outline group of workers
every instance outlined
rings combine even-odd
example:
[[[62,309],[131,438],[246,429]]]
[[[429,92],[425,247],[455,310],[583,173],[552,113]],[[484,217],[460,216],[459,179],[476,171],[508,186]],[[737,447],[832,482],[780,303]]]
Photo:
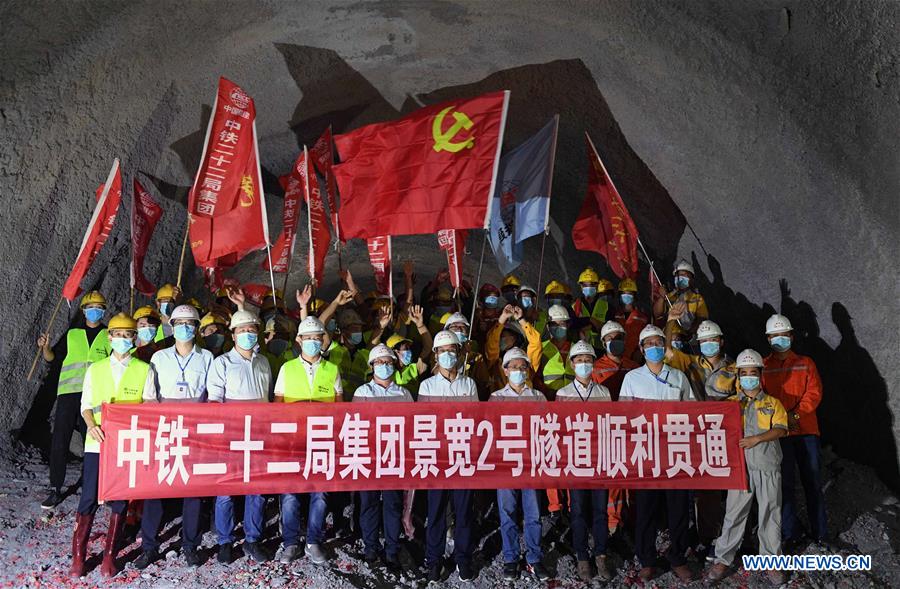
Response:
[[[453,540],[452,563],[462,581],[476,578],[473,555],[478,535],[488,532],[482,504],[497,504],[504,578],[514,581],[523,571],[520,536],[525,540],[524,571],[543,581],[553,576],[543,562],[541,513],[560,531],[568,526],[579,579],[610,581],[615,574],[609,548],[614,533],[629,540],[643,581],[658,575],[657,533],[661,524],[670,532],[665,557],[679,580],[690,581],[699,575],[687,558],[693,553],[710,561],[707,578],[717,582],[732,571],[753,503],[758,506],[758,554],[777,554],[803,536],[795,501],[795,470],[799,470],[807,506],[810,540],[827,540],[816,410],[822,393],[814,361],[792,351],[793,333],[789,319],[773,314],[764,327],[771,349],[765,357],[751,349],[727,356],[725,334],[710,318],[704,298],[695,287],[693,266],[683,260],[675,267],[673,291],[658,287],[646,312],[640,308],[637,284],[627,277],[616,286],[589,267],[580,274],[576,294],[562,281],[552,280],[541,293],[509,274],[499,286],[452,289],[445,270],[416,293],[412,263],[404,265],[405,292],[393,300],[374,292],[363,296],[349,272],[342,273],[343,287],[331,303],[315,298],[309,285],[296,293],[297,307],[287,305],[280,291],[270,292],[256,314],[239,288],[220,289],[206,309],[171,285],[161,287],[153,305],[108,317],[105,297],[95,290],[81,298],[82,320],[52,347],[47,333],[37,340],[45,362],[61,359],[50,456],[50,494],[41,506],[51,510],[64,499],[66,462],[73,433],[78,428],[85,441],[80,494],[72,543],[71,576],[85,576],[88,541],[96,511],[99,459],[104,435],[100,409],[103,403],[205,402],[422,402],[539,401],[590,402],[728,400],[740,403],[749,489],[740,491],[499,489],[495,491],[429,490],[424,493],[425,573],[430,583],[445,581],[449,572],[445,557],[449,524]],[[366,562],[395,571],[401,570],[401,534],[411,526],[403,509],[409,490],[339,493],[281,494],[281,563],[304,557],[317,564],[327,564],[328,513],[333,513],[332,528],[348,516],[361,535]],[[142,570],[160,558],[160,529],[166,510],[180,510],[182,553],[187,564],[200,567],[204,499],[143,500],[140,525],[141,554],[132,564]],[[273,558],[264,545],[266,496],[243,495],[243,555],[260,563]],[[221,495],[213,501],[211,519],[217,538],[217,560],[229,564],[235,557],[235,498]],[[129,501],[109,501],[110,517],[101,566],[103,575],[116,575]],[[785,581],[782,571],[768,571],[774,584]]]

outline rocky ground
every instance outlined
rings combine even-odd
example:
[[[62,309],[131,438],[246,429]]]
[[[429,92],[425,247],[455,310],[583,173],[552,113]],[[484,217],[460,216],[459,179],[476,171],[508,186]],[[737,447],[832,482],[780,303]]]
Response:
[[[203,541],[209,560],[197,570],[186,567],[178,551],[178,521],[170,522],[165,530],[164,559],[141,572],[129,565],[115,578],[106,582],[95,569],[78,582],[67,577],[76,494],[69,496],[55,511],[41,511],[39,503],[45,496],[46,466],[35,449],[19,446],[0,472],[0,587],[78,587],[123,586],[161,589],[175,586],[233,588],[264,587],[306,587],[327,588],[350,587],[423,587],[427,584],[412,564],[422,559],[421,529],[417,529],[415,539],[406,541],[405,559],[410,569],[398,577],[368,566],[362,559],[362,543],[351,536],[333,538],[326,544],[333,558],[328,566],[316,566],[303,558],[287,566],[274,562],[259,566],[240,556],[230,567],[216,563],[211,547],[215,544],[214,533],[207,532]],[[829,589],[900,586],[900,505],[868,468],[827,455],[826,493],[831,527],[835,535],[832,547],[809,545],[800,548],[805,553],[871,554],[873,558],[872,572],[793,574],[786,586]],[[568,531],[546,526],[544,541],[547,563],[558,578],[545,584],[523,577],[514,586],[567,588],[584,586],[576,579],[574,557],[560,538],[569,539]],[[476,563],[480,573],[471,587],[513,586],[503,579],[497,531],[480,534]],[[616,541],[614,563],[618,574],[610,586],[639,585],[634,562],[618,552],[628,555],[627,542]],[[107,513],[100,508],[90,546],[90,569],[98,566],[104,538]],[[753,588],[770,586],[762,574],[750,574],[740,569],[720,585],[727,587]],[[277,513],[274,502],[269,501],[269,537],[277,537]],[[133,539],[121,553],[123,561],[132,561],[139,553],[139,543]],[[654,580],[650,586],[667,587],[680,585],[670,572]],[[79,463],[73,462],[69,469],[70,482],[78,479]],[[454,572],[445,579],[449,587],[463,586]],[[753,553],[754,540],[749,536],[744,549]],[[690,586],[704,586],[702,580]],[[268,547],[277,549],[274,541]]]

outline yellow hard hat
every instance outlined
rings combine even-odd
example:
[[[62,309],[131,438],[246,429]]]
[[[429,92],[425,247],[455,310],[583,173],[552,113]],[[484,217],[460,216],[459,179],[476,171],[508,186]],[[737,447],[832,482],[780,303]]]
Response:
[[[132,318],[136,321],[140,320],[140,319],[149,317],[158,320],[156,321],[161,321],[161,317],[155,308],[151,306],[142,306],[135,311]]]
[[[207,326],[215,324],[219,324],[227,327],[228,323],[224,318],[216,314],[208,313],[204,315],[200,322],[200,328],[201,330]]]
[[[80,303],[80,307],[83,308],[91,304],[99,304],[105,307],[107,306],[107,302],[105,298],[99,291],[94,290],[85,294],[82,298]]]
[[[521,282],[515,275],[509,274],[504,279],[502,283],[502,287],[514,286],[518,288],[521,284]]]
[[[446,312],[441,316],[440,321],[440,325],[444,325],[447,321],[453,314],[452,312]]]
[[[203,315],[205,313],[205,309],[202,305],[197,299],[192,297],[188,299],[185,303],[197,309],[199,314]]]
[[[626,278],[621,280],[618,287],[619,292],[627,292],[636,293],[638,290],[636,282],[630,278]]]
[[[571,289],[567,285],[556,280],[552,280],[545,289],[545,295],[558,294],[571,295]]]
[[[136,320],[124,312],[120,312],[111,318],[108,324],[108,330],[120,329],[133,330],[137,330],[137,325]]]
[[[614,285],[610,280],[604,279],[600,279],[598,283],[598,293],[608,292],[614,290]]]
[[[156,294],[156,300],[158,301],[162,299],[173,299],[175,295],[175,287],[171,284],[167,283],[159,288]]]
[[[578,281],[580,283],[596,283],[600,281],[599,274],[591,267],[586,267],[579,276]]]
[[[386,345],[390,348],[394,348],[404,342],[412,344],[411,340],[402,336],[398,334],[394,334],[387,339]]]

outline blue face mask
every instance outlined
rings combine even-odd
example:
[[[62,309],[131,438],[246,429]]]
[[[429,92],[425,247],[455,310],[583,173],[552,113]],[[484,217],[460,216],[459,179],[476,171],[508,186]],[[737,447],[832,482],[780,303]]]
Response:
[[[553,325],[550,329],[553,338],[558,339],[564,339],[567,334],[567,327],[563,326]]]
[[[458,359],[457,353],[451,352],[443,352],[438,355],[438,362],[440,366],[446,370],[450,370],[456,366]]]
[[[174,302],[164,302],[166,303],[161,303],[160,308],[160,313],[165,316],[168,317],[174,309]]]
[[[145,342],[149,342],[155,338],[157,331],[157,327],[142,327],[137,330],[138,337],[141,341]]]
[[[387,380],[393,375],[395,370],[393,364],[379,364],[374,366],[374,373],[379,379],[383,380]]]
[[[493,295],[489,295],[484,298],[484,303],[487,308],[497,308],[499,304],[499,297]]]
[[[348,340],[351,344],[355,345],[359,345],[362,341],[363,336],[362,332],[353,332],[349,334]]]
[[[528,309],[532,307],[533,305],[533,298],[529,296],[530,297],[522,297],[521,300],[521,305],[524,309]]]
[[[273,339],[266,344],[267,348],[270,353],[276,356],[280,356],[284,353],[288,346],[289,342],[285,340],[281,339]]]
[[[676,349],[680,351],[684,351],[686,347],[686,343],[682,340],[673,340],[671,344],[674,349]]]
[[[205,336],[204,340],[207,346],[208,347],[217,349],[221,347],[224,343],[224,335],[220,333],[212,333],[212,334]]]
[[[403,350],[398,353],[398,356],[403,365],[411,365],[413,358],[413,354],[411,350]]]
[[[461,345],[468,341],[468,336],[466,332],[458,332],[454,331]]]
[[[517,386],[522,384],[526,381],[527,375],[526,371],[516,370],[511,370],[509,373],[509,379],[510,383]]]
[[[119,354],[123,355],[127,353],[132,349],[133,345],[132,340],[128,338],[114,337],[110,339],[110,344],[113,350]]]
[[[597,287],[589,286],[585,287],[582,287],[582,291],[583,295],[587,298],[591,298],[597,294]]]
[[[742,390],[747,391],[753,391],[759,388],[760,384],[760,378],[757,376],[740,376],[739,379]]]
[[[719,342],[713,341],[705,341],[700,343],[700,349],[702,354],[707,357],[712,357],[717,356],[719,352],[721,347]]]
[[[337,323],[335,319],[330,319],[326,326],[327,331],[328,331],[332,333],[336,331],[337,327]]]
[[[237,334],[236,338],[236,342],[237,346],[244,350],[248,351],[253,349],[257,343],[258,339],[258,335],[256,333],[248,332]]]
[[[770,339],[770,344],[773,349],[778,352],[783,352],[789,350],[791,346],[791,341],[790,337],[786,336],[776,336]]]
[[[687,289],[690,284],[690,278],[686,276],[676,276],[675,280],[675,284],[677,288],[682,289]]]
[[[99,323],[105,314],[105,310],[101,308],[88,308],[84,310],[84,315],[87,321],[93,323]]]
[[[630,293],[623,293],[619,296],[623,304],[628,305],[632,305],[634,301],[634,295]]]
[[[577,376],[582,378],[586,378],[592,374],[593,370],[593,365],[589,363],[582,363],[584,362],[575,364],[574,369]]]
[[[565,306],[565,302],[563,299],[557,298],[549,298],[548,300],[547,298],[548,308],[551,306],[556,305]]]
[[[664,347],[660,346],[652,346],[654,347],[645,348],[644,353],[645,357],[648,361],[657,363],[662,362],[665,356],[665,351]]]
[[[319,355],[321,351],[322,346],[322,342],[318,340],[312,339],[302,340],[301,346],[303,354],[310,357],[315,357]]]
[[[174,326],[173,333],[176,340],[182,342],[187,342],[193,340],[195,333],[195,325],[179,324]]]

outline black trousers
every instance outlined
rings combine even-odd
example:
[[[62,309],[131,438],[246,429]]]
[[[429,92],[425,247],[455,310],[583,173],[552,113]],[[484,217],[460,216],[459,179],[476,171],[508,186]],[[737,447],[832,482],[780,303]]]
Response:
[[[86,452],[84,456],[82,474],[82,488],[77,513],[85,515],[94,515],[98,508],[99,453],[93,452]],[[122,514],[126,511],[128,504],[127,500],[106,501],[106,504],[114,514]]]
[[[80,414],[81,392],[77,393],[70,393],[57,396],[55,417],[52,432],[50,453],[49,458],[50,484],[53,489],[62,489],[65,483],[66,466],[70,443],[75,428],[84,436],[86,432],[86,426]]]
[[[656,540],[659,518],[664,508],[666,512],[671,543],[666,555],[667,559],[672,566],[679,566],[686,563],[685,555],[688,545],[689,509],[689,490],[659,490],[634,490],[635,519],[635,550],[642,567],[654,566],[657,557],[656,550]]]
[[[160,546],[159,535],[159,530],[163,517],[166,504],[171,505],[180,504],[182,517],[182,546],[186,549],[196,549],[202,540],[200,532],[200,518],[203,499],[198,497],[180,499],[149,499],[144,501],[141,525],[142,549],[145,553],[150,550],[158,550]]]

